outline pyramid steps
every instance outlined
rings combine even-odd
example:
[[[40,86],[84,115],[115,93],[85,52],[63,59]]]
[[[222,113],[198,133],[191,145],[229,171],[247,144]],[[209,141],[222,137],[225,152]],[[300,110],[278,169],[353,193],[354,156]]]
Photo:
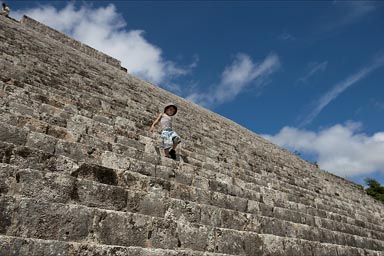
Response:
[[[228,194],[255,201],[268,200],[268,198],[261,198],[261,190],[268,189],[268,194],[275,193],[280,194],[285,199],[271,205],[281,207],[290,205],[290,202],[297,202],[289,200],[289,194],[266,187],[256,186],[252,186],[253,190],[248,190],[241,187],[247,187],[235,178],[222,175],[219,176],[211,172],[205,176],[204,185],[203,187],[212,191],[222,192]],[[80,159],[86,159],[89,154],[90,147],[84,146],[78,143],[71,143],[64,140],[58,140],[47,135],[34,132],[30,132],[26,139],[25,145],[42,149],[47,153],[53,154],[56,151],[65,156],[72,157],[77,161]],[[121,159],[116,163],[103,163],[108,167],[123,169],[127,168],[131,163],[141,159],[134,159],[123,155],[119,156],[113,152],[104,151],[101,156],[106,155],[115,159]],[[148,166],[152,170],[148,171],[139,168],[139,170],[148,175],[155,175],[154,171],[163,169],[161,165],[153,166],[153,163],[143,163],[142,161],[141,166]],[[227,180],[227,183],[222,183],[217,181],[211,182],[207,179],[214,177],[218,180]],[[200,183],[205,173],[206,169],[199,169]],[[340,215],[351,216],[346,212],[336,212],[336,217],[340,218]],[[322,205],[318,203],[314,205],[309,204],[306,206],[315,209]],[[15,131],[16,127],[8,126],[10,131],[9,134]],[[320,209],[325,208],[328,212],[332,213],[332,208],[326,208],[324,204]],[[192,169],[189,177],[195,176],[196,171]],[[182,169],[183,177],[190,167]],[[328,214],[323,211],[323,213],[314,214],[323,217]],[[309,193],[305,190],[300,192],[300,194]],[[20,129],[19,134],[26,134]],[[128,152],[135,152],[135,148]],[[328,198],[323,198],[325,202]],[[300,200],[299,202],[299,206],[295,205],[300,208]],[[68,151],[65,151],[68,149],[73,149]],[[371,221],[375,221],[374,217]],[[170,160],[163,158],[165,160],[171,161]],[[122,161],[123,158],[127,161]],[[239,187],[235,184],[240,184]],[[296,189],[298,187],[292,187]],[[235,185],[230,185],[232,183]]]
[[[33,20],[26,18],[20,23],[0,17],[1,30],[0,63],[3,71],[0,77],[0,215],[0,255],[252,255],[383,255],[384,247],[383,205],[364,194],[357,186],[343,179],[327,173],[266,141],[231,121],[181,99],[153,85],[140,80],[122,71],[119,62]],[[177,161],[165,158],[161,149],[159,136],[147,131],[162,104],[169,101],[177,102],[181,114],[176,117],[175,128],[183,139]]]

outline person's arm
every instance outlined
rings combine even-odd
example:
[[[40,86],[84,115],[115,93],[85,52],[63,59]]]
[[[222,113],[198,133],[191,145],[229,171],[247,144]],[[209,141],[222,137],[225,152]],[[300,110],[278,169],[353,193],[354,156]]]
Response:
[[[162,113],[161,112],[151,126],[149,130],[150,132],[154,132],[153,131],[155,127],[160,121],[162,117]]]

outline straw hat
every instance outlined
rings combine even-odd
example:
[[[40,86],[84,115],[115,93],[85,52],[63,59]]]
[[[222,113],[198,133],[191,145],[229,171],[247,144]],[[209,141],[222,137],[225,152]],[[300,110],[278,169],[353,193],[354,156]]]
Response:
[[[177,106],[173,103],[167,103],[164,108],[164,114],[169,107],[174,107],[175,109],[175,111],[173,115],[172,116],[176,114],[177,112]]]

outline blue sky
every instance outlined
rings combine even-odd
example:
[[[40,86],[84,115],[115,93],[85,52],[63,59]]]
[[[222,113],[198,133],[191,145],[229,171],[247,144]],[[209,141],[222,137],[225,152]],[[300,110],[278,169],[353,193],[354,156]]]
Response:
[[[364,185],[364,177],[372,177],[384,185],[384,2],[378,1],[14,1],[10,0],[11,16],[17,19],[26,14],[120,60],[130,73],[208,108],[244,126],[258,134],[312,162],[317,162],[321,168]]]

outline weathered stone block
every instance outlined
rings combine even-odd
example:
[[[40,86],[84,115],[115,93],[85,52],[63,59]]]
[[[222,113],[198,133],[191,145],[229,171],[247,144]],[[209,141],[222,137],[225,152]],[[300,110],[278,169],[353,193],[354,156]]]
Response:
[[[130,166],[131,166],[131,162],[130,158],[126,157],[125,157],[122,155],[117,154],[113,152],[107,151],[106,151],[101,154],[101,164],[106,167],[116,169],[129,170]]]
[[[180,242],[177,236],[177,223],[171,220],[161,219],[157,218],[153,218],[151,230],[148,234],[148,238],[147,245],[149,247],[169,249],[175,249],[181,247]]]
[[[62,155],[68,157],[77,161],[85,161],[88,157],[88,148],[85,146],[81,144],[77,143],[73,143],[65,141],[59,140],[56,144],[55,149],[55,153],[59,155]]]
[[[26,143],[27,137],[27,133],[26,131],[16,127],[8,125],[2,122],[0,122],[0,141],[5,142],[12,143],[18,145],[23,145]]]
[[[118,183],[118,177],[115,171],[115,170],[101,166],[83,163],[77,170],[72,173],[72,177],[73,176],[77,178],[86,179],[98,182],[109,185],[117,185]]]
[[[13,199],[13,198],[6,196],[1,195],[0,198],[0,234],[6,234],[8,230],[12,223],[12,218],[14,211],[15,207],[15,203]]]
[[[53,156],[54,155],[39,150],[26,147],[22,146],[23,147],[16,147],[11,149],[13,150],[7,152],[8,155],[9,153],[9,164],[15,165],[22,169],[28,169],[28,168],[32,169],[43,170],[49,168],[49,162]]]
[[[86,239],[88,237],[92,223],[93,216],[93,212],[86,208],[73,205],[52,204],[37,200],[25,200],[23,199],[16,205],[15,210],[12,214],[12,222],[18,224],[8,229],[7,234],[13,236],[19,236],[44,239],[70,241],[77,241]]]
[[[148,240],[151,239],[151,233],[153,229],[152,224],[152,218],[143,215],[133,214],[122,214],[114,212],[99,212],[96,216],[95,223],[97,223],[95,227],[95,233],[100,243],[111,245],[132,246],[147,247]]]
[[[198,251],[206,251],[213,250],[214,246],[214,229],[208,227],[190,223],[187,223],[180,219],[177,223],[177,229],[178,247],[191,249]]]
[[[0,163],[0,195],[3,194],[7,194],[10,189],[11,191],[11,185],[15,183],[16,183],[15,167],[5,164]]]
[[[127,210],[130,212],[159,217],[164,217],[166,211],[169,204],[169,198],[164,198],[161,194],[149,193],[141,191],[130,190],[128,193],[127,204]]]
[[[19,194],[24,197],[33,198],[43,201],[53,202],[58,203],[66,203],[72,199],[76,181],[73,177],[67,176],[63,176],[59,174],[55,173],[45,173],[28,169],[16,171],[16,175],[17,183],[15,184],[14,193]]]
[[[167,219],[171,219],[175,221],[175,222],[190,223],[200,223],[201,215],[200,205],[198,207],[195,203],[191,203],[187,201],[177,200],[178,199],[174,199],[169,201],[167,205],[167,207],[165,215]]]
[[[264,244],[260,237],[255,233],[244,232],[240,232],[232,230],[224,229],[215,229],[215,252],[228,254],[233,255],[267,255],[262,247]]]
[[[49,241],[35,239],[19,238],[12,237],[0,236],[0,255],[5,256],[66,256],[71,255],[71,245],[65,242],[49,240]]]
[[[120,187],[113,186],[101,184],[86,180],[77,181],[75,189],[72,194],[72,198],[74,201],[86,206],[119,211],[125,210],[127,203],[127,191]]]
[[[29,133],[27,138],[26,145],[28,147],[39,149],[52,154],[54,153],[57,140],[56,138],[43,134],[34,132],[30,132],[32,133]]]

